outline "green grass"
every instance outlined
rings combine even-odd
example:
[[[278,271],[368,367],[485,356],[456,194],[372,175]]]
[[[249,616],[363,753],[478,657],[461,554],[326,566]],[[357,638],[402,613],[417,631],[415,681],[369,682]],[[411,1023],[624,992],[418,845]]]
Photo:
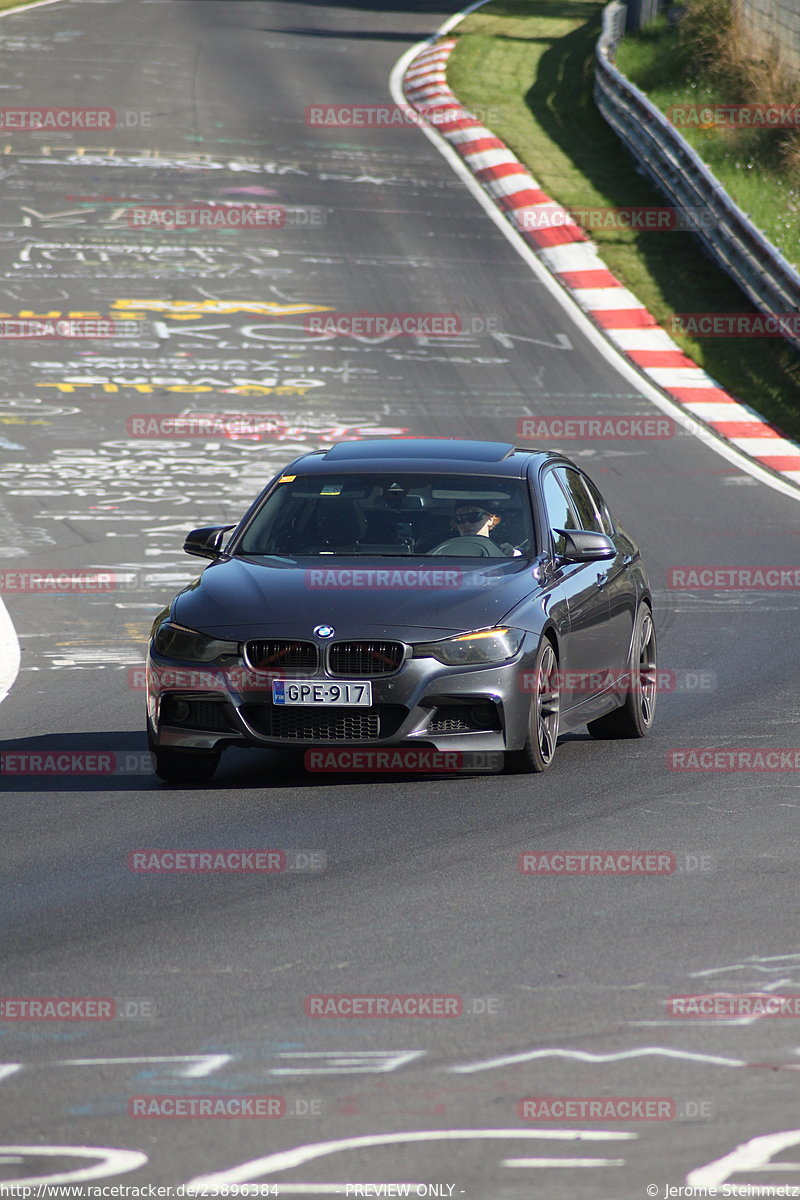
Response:
[[[11,8],[18,7],[35,2],[35,0],[0,0],[0,11]]]
[[[790,177],[781,153],[783,131],[740,128],[681,126],[679,131],[708,165],[735,201],[796,268],[800,268],[800,178]],[[737,88],[695,78],[689,49],[679,38],[678,31],[663,18],[641,34],[625,38],[619,48],[616,66],[664,112],[671,105],[710,105],[742,102],[743,97]]]
[[[486,124],[514,150],[546,192],[565,206],[664,206],[665,201],[637,171],[631,158],[597,111],[592,94],[595,43],[599,35],[602,4],[593,0],[495,0],[457,26],[458,43],[449,61],[448,83],[466,106],[491,110]],[[740,312],[752,309],[730,279],[706,258],[695,239],[687,234],[597,230],[592,235],[606,264],[671,333],[673,315],[685,312]],[[694,339],[675,332],[675,341],[727,389],[793,438],[800,438],[800,355],[782,339]]]

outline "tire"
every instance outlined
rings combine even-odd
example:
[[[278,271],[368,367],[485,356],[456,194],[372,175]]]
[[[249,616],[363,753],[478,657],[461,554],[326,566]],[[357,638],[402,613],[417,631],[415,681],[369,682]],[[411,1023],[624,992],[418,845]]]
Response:
[[[198,784],[208,782],[212,777],[220,761],[220,751],[184,750],[158,747],[154,745],[151,734],[148,729],[148,741],[154,773],[163,781],[178,784]]]
[[[560,689],[558,675],[558,661],[552,643],[544,636],[539,645],[533,669],[534,686],[531,700],[525,746],[520,750],[506,752],[505,768],[510,773],[541,773],[551,766],[557,746],[560,711]]]
[[[588,724],[587,728],[592,737],[600,739],[619,739],[642,738],[650,732],[654,718],[657,693],[657,645],[655,628],[651,611],[647,603],[643,602],[639,608],[635,627],[630,666],[631,675],[630,686],[625,702],[620,708]]]

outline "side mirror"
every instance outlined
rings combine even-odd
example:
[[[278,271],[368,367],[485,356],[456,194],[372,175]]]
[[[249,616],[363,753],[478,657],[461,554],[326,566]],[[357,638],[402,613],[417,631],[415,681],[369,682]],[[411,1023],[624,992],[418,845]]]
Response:
[[[186,553],[200,557],[215,560],[221,556],[221,545],[225,534],[236,526],[230,525],[198,528],[188,533],[184,542],[183,549]]]
[[[568,561],[579,562],[588,562],[606,560],[615,557],[617,551],[610,537],[606,535],[587,531],[558,529],[554,531],[566,537],[566,546],[561,556]]]

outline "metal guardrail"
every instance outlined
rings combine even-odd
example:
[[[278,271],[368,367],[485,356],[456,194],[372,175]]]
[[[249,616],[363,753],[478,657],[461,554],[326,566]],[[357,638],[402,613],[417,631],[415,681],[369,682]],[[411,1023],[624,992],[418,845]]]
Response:
[[[595,100],[602,115],[646,173],[677,208],[705,214],[693,229],[708,254],[729,274],[759,311],[774,315],[800,313],[800,274],[739,208],[705,164],[660,111],[615,66],[616,47],[624,30],[625,4],[614,0],[604,8],[602,32],[596,47]],[[779,328],[790,343],[800,350],[800,330]]]

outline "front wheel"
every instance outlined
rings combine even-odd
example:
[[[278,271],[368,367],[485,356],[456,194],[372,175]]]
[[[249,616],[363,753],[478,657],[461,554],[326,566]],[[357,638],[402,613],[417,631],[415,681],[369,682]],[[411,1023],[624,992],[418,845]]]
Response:
[[[632,647],[629,687],[624,705],[610,713],[588,724],[587,728],[592,737],[600,739],[618,739],[641,738],[648,734],[653,724],[657,692],[657,648],[655,628],[651,611],[646,603],[641,603],[637,616]]]
[[[553,646],[547,638],[543,638],[538,649],[532,673],[533,685],[526,740],[522,750],[506,752],[506,770],[512,773],[541,773],[549,768],[554,758],[558,735],[560,712],[560,694],[557,659]]]

